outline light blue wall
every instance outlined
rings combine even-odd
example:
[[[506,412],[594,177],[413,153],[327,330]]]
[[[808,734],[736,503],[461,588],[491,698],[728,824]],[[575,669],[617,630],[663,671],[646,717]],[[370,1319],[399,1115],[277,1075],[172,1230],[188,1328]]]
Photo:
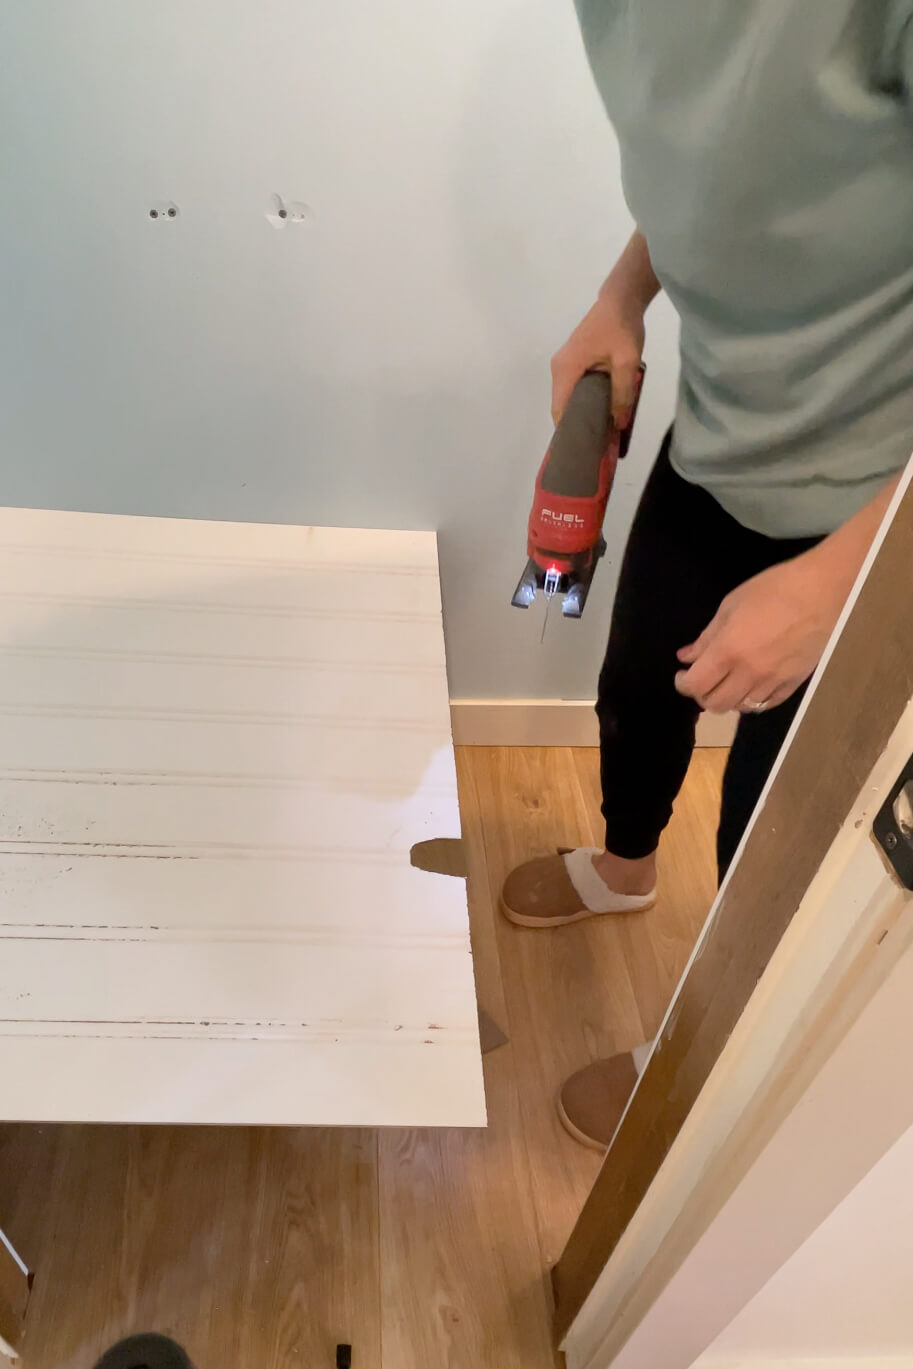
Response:
[[[608,513],[609,560],[582,624],[553,623],[541,649],[538,620],[508,607],[525,556],[525,526],[533,477],[549,434],[549,357],[583,311],[631,229],[619,191],[616,147],[591,84],[569,0],[39,0],[5,0],[0,31],[0,503],[194,517],[440,529],[451,691],[455,697],[590,697],[600,657],[618,554],[634,501],[671,410],[675,373],[675,324],[662,301],[652,310],[648,379],[636,439]],[[309,222],[274,229],[264,216],[274,193],[310,206]],[[149,205],[172,199],[181,211],[173,222],[148,218]]]

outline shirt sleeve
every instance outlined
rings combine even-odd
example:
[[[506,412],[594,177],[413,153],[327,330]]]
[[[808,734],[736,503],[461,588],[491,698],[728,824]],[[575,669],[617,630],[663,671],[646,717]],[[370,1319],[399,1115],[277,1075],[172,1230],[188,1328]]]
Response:
[[[908,101],[913,105],[913,14],[907,21],[902,32],[900,44],[900,56],[901,78]]]
[[[885,21],[882,66],[886,78],[885,85],[895,90],[913,109],[913,0],[889,0]]]

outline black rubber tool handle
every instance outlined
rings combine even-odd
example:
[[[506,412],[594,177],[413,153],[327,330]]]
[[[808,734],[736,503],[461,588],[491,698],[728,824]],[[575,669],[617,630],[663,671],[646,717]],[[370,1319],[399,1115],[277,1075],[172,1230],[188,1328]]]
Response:
[[[556,428],[549,446],[541,479],[542,489],[547,493],[569,497],[591,498],[598,492],[600,466],[609,444],[613,426],[611,377],[605,373],[593,371],[585,374],[576,385]]]

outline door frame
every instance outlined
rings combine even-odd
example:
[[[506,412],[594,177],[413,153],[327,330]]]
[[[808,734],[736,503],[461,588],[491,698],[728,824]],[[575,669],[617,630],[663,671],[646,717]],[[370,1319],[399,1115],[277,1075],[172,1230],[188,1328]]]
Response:
[[[897,490],[725,882],[720,890],[597,1180],[554,1273],[557,1330],[572,1369],[604,1369],[621,1355],[813,1080],[903,954],[913,931],[909,897],[872,843],[871,823],[887,788],[913,753],[913,595],[909,591],[913,561],[913,462]]]

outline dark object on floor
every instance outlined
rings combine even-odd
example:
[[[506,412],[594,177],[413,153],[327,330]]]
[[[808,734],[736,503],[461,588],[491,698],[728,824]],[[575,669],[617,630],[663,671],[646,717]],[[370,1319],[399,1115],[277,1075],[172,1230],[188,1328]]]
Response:
[[[410,852],[410,863],[414,867],[428,872],[465,878],[467,874],[466,862],[462,840],[458,838],[434,838],[415,843]]]
[[[96,1365],[94,1369],[193,1369],[191,1362],[184,1351],[170,1339],[157,1334],[144,1334],[131,1337],[120,1342],[109,1350]]]
[[[352,1361],[352,1349],[350,1345],[346,1344],[341,1344],[337,1346],[336,1357],[336,1369],[351,1369]]]
[[[491,1016],[485,1010],[480,1008],[478,1013],[481,1053],[485,1055],[507,1043],[508,1038]]]

